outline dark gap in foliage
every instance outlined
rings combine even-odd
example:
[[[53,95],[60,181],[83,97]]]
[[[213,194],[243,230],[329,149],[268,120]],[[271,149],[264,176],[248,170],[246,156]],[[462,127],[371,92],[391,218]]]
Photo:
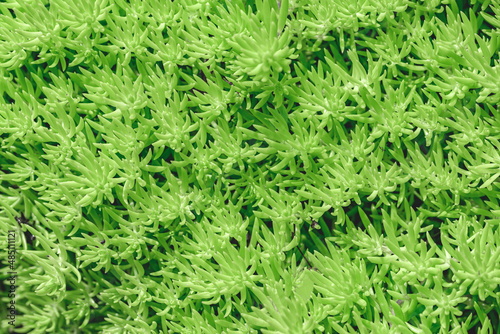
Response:
[[[168,164],[172,162],[173,161],[180,161],[176,159],[176,154],[178,157],[178,155],[175,151],[170,148],[166,147],[161,156],[160,155],[160,160],[163,161],[164,161]]]
[[[5,102],[7,104],[14,104],[15,102],[14,98],[10,96],[9,96],[7,92],[3,92],[2,96],[1,97]],[[4,135],[3,133],[2,135]]]
[[[94,309],[96,310],[100,310],[92,307],[91,309],[89,321],[89,324],[96,323],[101,323],[105,321],[106,315],[104,315],[100,314],[100,311],[93,311]]]
[[[445,225],[445,223],[440,219],[436,217],[427,217],[425,220],[425,224],[421,227],[425,227],[427,225],[432,225],[433,229],[429,232],[429,234],[435,244],[440,245],[441,245],[441,227]],[[425,241],[426,236],[427,235],[423,234],[421,236]]]
[[[457,5],[459,10],[465,14],[468,18],[470,17],[469,14],[469,9],[472,8],[470,1],[466,0],[456,0]]]
[[[191,211],[195,217],[195,221],[199,223],[202,221],[205,216],[203,212],[200,212],[200,214],[196,213],[197,212],[193,210]]]
[[[446,10],[444,5],[441,5],[441,9],[443,9],[439,12],[434,12],[433,14],[436,18],[444,23],[448,23],[446,13],[447,15]]]
[[[443,271],[442,276],[446,282],[451,283],[453,283],[453,271],[451,269],[447,269]]]
[[[151,259],[143,265],[143,267],[146,275],[147,274],[149,277],[149,274],[160,271],[162,269],[162,265],[160,263],[157,259]]]
[[[3,291],[8,291],[7,287],[4,282],[4,280],[0,280],[0,291],[5,292]]]
[[[432,146],[427,146],[425,139],[421,141],[417,141],[418,144],[419,142],[419,148],[421,152],[422,152],[424,156],[427,156],[430,151],[430,150]],[[424,137],[423,133],[421,133],[418,135]],[[435,137],[437,135],[434,135],[434,139]]]
[[[348,120],[342,123],[342,124],[344,128],[345,128],[347,133],[349,133],[354,130],[357,124],[357,122],[350,120]]]
[[[485,204],[487,200],[488,201],[490,201],[493,199],[491,198],[487,195],[486,196],[482,196],[477,199],[479,199],[479,203],[477,204]]]
[[[462,170],[467,172],[468,171],[469,171],[466,164],[466,160],[464,159],[460,159],[458,163],[458,168],[462,169]],[[461,174],[463,174],[462,172]]]
[[[15,217],[15,219],[21,229],[22,230],[26,229],[27,230],[23,232],[27,244],[33,246],[33,242],[35,241],[36,237],[25,227],[22,225],[28,225],[33,227],[33,223],[31,222],[25,217],[23,212],[22,211],[20,217]]]
[[[292,254],[295,254],[296,262],[296,266],[298,267],[304,261],[308,270],[314,268],[308,259],[306,253],[308,252],[312,255],[316,249],[317,250],[312,243],[308,240],[298,245],[290,251],[288,252],[292,252]]]
[[[361,218],[359,214],[359,205],[353,201],[350,202],[352,203],[343,210],[346,212],[346,216],[349,217],[349,218],[354,225],[355,227],[360,228],[364,231],[364,225],[361,220]],[[360,196],[362,204],[363,203],[367,203],[366,201],[366,197],[364,196]],[[360,206],[363,207],[363,204]]]
[[[331,212],[332,209],[330,209],[323,214],[321,218],[322,218],[330,231],[336,230],[335,229],[334,217]]]
[[[409,199],[409,203],[412,208],[417,212],[420,207],[422,207],[423,203],[424,203],[421,198],[420,194],[416,191],[413,191],[410,198]]]
[[[7,8],[11,16],[11,17],[15,19],[17,17],[16,12],[15,10],[11,8]]]
[[[265,225],[270,231],[273,231],[273,223],[271,219],[262,219],[262,221]]]

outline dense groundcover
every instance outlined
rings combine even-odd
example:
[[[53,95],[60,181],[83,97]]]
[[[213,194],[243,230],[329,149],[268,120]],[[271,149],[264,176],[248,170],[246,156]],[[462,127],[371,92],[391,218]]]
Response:
[[[0,181],[2,333],[334,333],[500,333],[500,117],[497,107],[500,97],[500,1],[312,0],[199,1],[193,0],[5,0],[0,2]],[[8,230],[16,231],[16,324],[8,324],[9,283]]]

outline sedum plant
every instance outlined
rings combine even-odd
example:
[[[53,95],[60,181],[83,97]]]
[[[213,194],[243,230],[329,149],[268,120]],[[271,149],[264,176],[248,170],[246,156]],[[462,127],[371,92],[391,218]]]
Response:
[[[497,106],[500,99],[500,0],[368,0],[356,1],[308,0],[181,1],[135,0],[7,0],[0,3],[0,244],[2,306],[16,301],[16,321],[10,321],[2,307],[1,333],[409,333],[500,333],[500,126]],[[17,272],[15,298],[9,294],[11,271]],[[12,267],[7,250],[15,246],[17,256]],[[15,231],[15,242],[8,238],[9,231]]]

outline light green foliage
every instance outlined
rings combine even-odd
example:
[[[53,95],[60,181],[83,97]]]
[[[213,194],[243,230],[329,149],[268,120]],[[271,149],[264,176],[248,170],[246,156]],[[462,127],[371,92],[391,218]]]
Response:
[[[500,101],[500,0],[404,0],[203,0],[5,0],[0,3],[0,251],[2,287],[8,288],[7,230],[17,231],[16,333],[405,333],[500,333],[500,117],[497,106]],[[1,333],[9,331],[6,309],[2,308]],[[2,289],[2,306],[11,301]]]

